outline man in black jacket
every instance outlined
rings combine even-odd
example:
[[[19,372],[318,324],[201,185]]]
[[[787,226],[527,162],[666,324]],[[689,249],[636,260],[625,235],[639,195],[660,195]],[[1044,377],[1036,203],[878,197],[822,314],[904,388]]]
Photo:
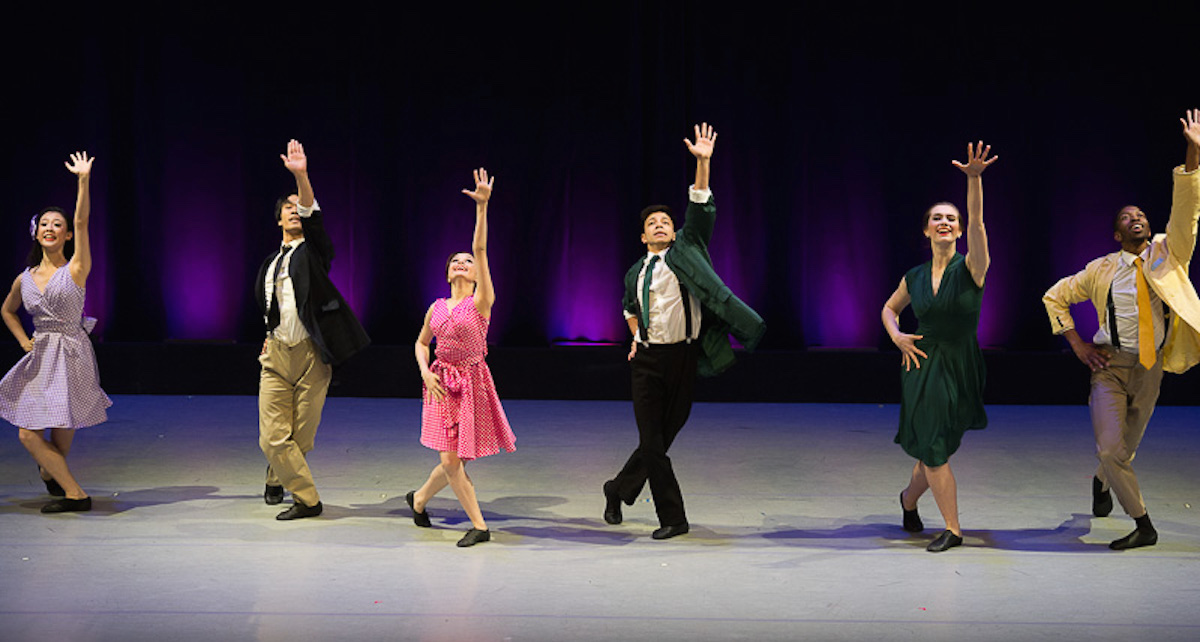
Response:
[[[264,499],[269,505],[282,503],[285,488],[292,493],[294,504],[276,517],[282,521],[321,515],[322,506],[305,456],[312,448],[334,366],[368,345],[369,338],[328,276],[334,252],[308,177],[307,160],[302,145],[293,138],[281,158],[296,180],[297,193],[276,203],[275,214],[284,238],[280,249],[265,260],[254,286],[257,300],[266,324],[266,337],[259,359],[261,366],[259,400],[260,446],[269,461]]]

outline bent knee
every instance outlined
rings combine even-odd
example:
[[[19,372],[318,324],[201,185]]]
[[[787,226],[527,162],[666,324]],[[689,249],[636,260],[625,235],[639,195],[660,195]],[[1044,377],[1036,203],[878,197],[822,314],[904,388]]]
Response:
[[[259,442],[260,448],[265,454],[285,448],[292,440],[290,435],[285,433],[261,434]]]
[[[456,453],[447,451],[439,452],[441,465],[445,473],[449,475],[456,475],[463,470],[463,461],[458,457]]]
[[[31,445],[35,445],[39,442],[44,441],[44,439],[41,432],[23,428],[19,428],[19,439],[21,443],[27,447]]]
[[[1130,453],[1124,447],[1115,447],[1111,448],[1103,448],[1098,450],[1097,457],[1102,463],[1109,464],[1125,464],[1132,460]]]

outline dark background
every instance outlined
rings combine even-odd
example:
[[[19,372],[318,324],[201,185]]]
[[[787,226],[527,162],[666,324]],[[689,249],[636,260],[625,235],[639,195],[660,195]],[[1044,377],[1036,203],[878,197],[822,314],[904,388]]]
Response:
[[[993,259],[979,334],[991,362],[1020,363],[1012,375],[994,372],[988,386],[1019,386],[1021,370],[1068,373],[1086,387],[1086,375],[1051,334],[1039,296],[1051,283],[1115,247],[1111,217],[1123,204],[1140,204],[1160,231],[1170,209],[1171,169],[1185,157],[1178,117],[1200,103],[1196,87],[1195,10],[1077,11],[1049,3],[1037,10],[962,8],[946,13],[845,3],[777,12],[754,5],[667,2],[504,8],[458,4],[442,9],[375,9],[255,4],[150,10],[78,9],[11,13],[4,28],[6,151],[1,157],[1,253],[15,276],[28,247],[27,218],[47,204],[72,205],[75,183],[61,164],[72,150],[86,149],[97,157],[92,185],[96,267],[89,282],[88,312],[100,318],[101,365],[109,391],[217,391],[255,389],[253,347],[263,332],[250,291],[257,266],[279,240],[270,206],[294,185],[277,156],[292,136],[306,144],[314,186],[339,252],[333,276],[377,343],[342,379],[377,374],[415,395],[410,346],[429,301],[447,292],[441,269],[449,252],[469,248],[474,208],[458,191],[470,185],[470,169],[481,165],[497,176],[489,247],[498,295],[490,338],[517,374],[535,367],[558,384],[581,362],[543,358],[558,340],[626,341],[619,306],[622,274],[641,252],[636,214],[649,201],[684,205],[694,163],[680,141],[701,120],[719,131],[712,178],[719,218],[711,250],[719,273],[769,323],[758,364],[797,364],[794,379],[816,358],[841,377],[824,383],[861,391],[859,401],[895,396],[894,351],[879,322],[879,309],[906,269],[929,258],[919,219],[930,203],[946,199],[964,207],[965,179],[948,161],[965,157],[965,142],[983,138],[1002,159],[984,175],[986,217]],[[226,387],[186,379],[155,388],[182,353]],[[1095,331],[1095,315],[1085,303],[1075,315],[1082,334]],[[745,372],[720,380],[736,387],[759,375]],[[851,349],[841,362],[816,355]]]

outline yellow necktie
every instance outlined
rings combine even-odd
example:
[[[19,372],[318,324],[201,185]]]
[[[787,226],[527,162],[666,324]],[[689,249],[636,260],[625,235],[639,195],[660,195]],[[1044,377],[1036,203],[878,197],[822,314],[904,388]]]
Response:
[[[1138,334],[1139,362],[1148,370],[1153,366],[1156,360],[1156,354],[1154,346],[1153,313],[1151,308],[1150,291],[1142,270],[1143,258],[1137,257],[1134,262],[1136,273],[1136,292],[1138,312]]]

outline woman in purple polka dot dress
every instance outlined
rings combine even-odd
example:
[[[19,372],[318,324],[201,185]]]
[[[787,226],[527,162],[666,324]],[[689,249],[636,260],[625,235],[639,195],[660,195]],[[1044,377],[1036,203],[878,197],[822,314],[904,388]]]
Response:
[[[43,514],[91,510],[91,500],[70,472],[66,461],[76,429],[105,422],[111,401],[100,388],[94,353],[87,334],[95,320],[82,318],[86,282],[92,265],[88,227],[90,208],[89,181],[93,160],[84,151],[71,154],[67,169],[77,176],[78,191],[73,223],[60,208],[47,208],[32,219],[30,232],[34,240],[26,270],[17,276],[0,312],[4,322],[27,353],[0,382],[0,417],[18,427],[20,440],[34,458],[47,489],[56,499],[40,508]],[[17,315],[22,304],[33,319],[35,331],[31,340]]]
[[[415,355],[424,382],[421,444],[439,452],[440,461],[422,487],[407,494],[406,500],[413,512],[414,524],[425,527],[432,525],[424,507],[432,497],[447,485],[451,487],[470,519],[472,527],[456,545],[466,547],[490,540],[490,532],[479,507],[473,483],[465,471],[465,463],[504,450],[515,451],[515,439],[500,403],[490,371],[484,359],[487,353],[486,337],[495,294],[488,265],[487,247],[487,208],[494,180],[481,168],[474,172],[475,189],[462,191],[476,202],[476,222],[472,253],[454,253],[447,262],[446,277],[451,287],[450,297],[436,300],[429,308],[415,346]],[[429,363],[430,344],[437,337],[436,361]]]

